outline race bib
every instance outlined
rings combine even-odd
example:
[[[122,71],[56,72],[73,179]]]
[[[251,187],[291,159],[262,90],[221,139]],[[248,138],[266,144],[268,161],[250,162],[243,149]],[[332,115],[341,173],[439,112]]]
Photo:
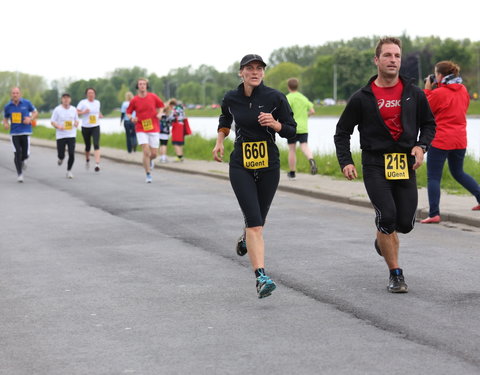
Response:
[[[96,115],[90,115],[89,118],[89,124],[96,124],[97,122],[97,120]]]
[[[384,154],[385,168],[385,176],[387,180],[398,180],[409,179],[409,175],[407,158],[407,154],[403,153],[390,153],[388,154]]]
[[[256,142],[242,142],[243,159],[244,167],[248,169],[256,169],[265,168],[269,166],[268,154],[267,143],[266,141],[260,141]]]
[[[73,127],[72,122],[73,121],[64,121],[64,129],[67,130],[72,130]]]
[[[144,131],[149,131],[153,130],[154,126],[153,125],[152,119],[144,119],[146,120],[142,120],[141,123]]]
[[[21,124],[22,122],[22,114],[20,113],[12,113],[11,115],[11,119],[12,123],[17,124]]]

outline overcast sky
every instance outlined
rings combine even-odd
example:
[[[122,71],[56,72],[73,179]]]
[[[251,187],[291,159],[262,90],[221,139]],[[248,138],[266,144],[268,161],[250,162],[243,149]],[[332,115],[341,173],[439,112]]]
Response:
[[[8,0],[1,3],[0,32],[2,43],[0,58],[0,71],[17,71],[44,76],[48,80],[63,78],[94,78],[103,77],[116,68],[139,66],[163,76],[171,69],[191,65],[195,68],[202,64],[211,65],[222,72],[247,53],[256,53],[267,59],[274,49],[295,45],[320,45],[328,41],[375,35],[400,35],[404,32],[411,37],[433,35],[445,38],[480,40],[479,14],[470,0],[442,0],[432,1],[410,0],[399,1],[285,0],[232,1],[228,0],[195,0],[173,1],[152,0],[118,1],[88,0],[75,1],[61,0],[24,0],[20,2]]]

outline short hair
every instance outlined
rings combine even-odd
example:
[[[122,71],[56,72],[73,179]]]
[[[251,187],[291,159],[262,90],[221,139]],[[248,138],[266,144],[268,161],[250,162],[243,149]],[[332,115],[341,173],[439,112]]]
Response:
[[[60,96],[63,98],[63,97],[67,97],[71,98],[71,95],[68,93],[64,93]]]
[[[177,100],[174,98],[173,98],[169,100],[168,105],[172,105],[176,106],[177,104]]]
[[[90,90],[92,90],[95,94],[95,95],[97,94],[96,90],[92,87],[88,87],[87,89],[86,87],[85,94],[86,96],[88,92]]]
[[[287,82],[288,88],[293,91],[294,91],[298,90],[299,84],[299,80],[296,78],[289,78]]]
[[[393,44],[397,45],[400,49],[401,51],[402,47],[402,44],[400,39],[393,37],[383,37],[385,38],[381,38],[378,42],[375,51],[375,55],[377,58],[380,57],[381,52],[383,44]]]
[[[459,65],[451,61],[440,61],[435,65],[436,71],[444,76],[446,76],[452,74],[453,74],[458,77],[460,70],[460,69]]]

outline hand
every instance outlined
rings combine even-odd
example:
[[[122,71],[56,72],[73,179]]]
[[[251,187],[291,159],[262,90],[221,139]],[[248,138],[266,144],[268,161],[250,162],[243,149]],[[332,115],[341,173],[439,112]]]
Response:
[[[57,128],[59,130],[65,130],[65,127],[62,125],[58,125]]]
[[[25,118],[24,116],[23,123],[24,124],[31,124],[32,120],[32,118],[28,116],[26,116]]]
[[[4,122],[4,127],[7,131],[9,128],[9,123],[8,122]]]
[[[134,123],[137,123],[138,119],[136,117],[132,117],[130,121]]]
[[[415,156],[416,161],[412,168],[415,170],[419,168],[423,163],[424,157],[424,151],[421,147],[417,146],[415,146],[412,148],[411,155]]]
[[[425,84],[424,88],[428,90],[431,90],[433,87],[433,85],[431,81],[430,82],[430,77],[428,76],[425,80]]]
[[[223,161],[224,151],[224,145],[220,143],[216,143],[216,144],[212,152],[214,160],[221,162]]]
[[[82,114],[86,114],[90,112],[90,111],[87,107],[83,112],[82,110]]]
[[[354,165],[353,164],[349,164],[345,166],[342,171],[345,177],[349,180],[353,180],[358,177],[358,174]]]
[[[260,114],[258,117],[258,122],[259,122],[261,126],[267,126],[272,128],[276,131],[277,131],[281,129],[281,124],[273,118],[272,114],[268,113],[260,112]]]

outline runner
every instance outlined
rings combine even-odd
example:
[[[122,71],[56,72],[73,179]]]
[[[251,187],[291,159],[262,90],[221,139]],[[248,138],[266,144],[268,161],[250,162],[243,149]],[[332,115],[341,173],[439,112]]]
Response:
[[[86,168],[89,169],[91,143],[93,139],[94,153],[94,157],[96,165],[95,168],[95,172],[100,172],[100,126],[99,119],[104,117],[103,116],[100,110],[101,105],[99,101],[95,99],[96,95],[96,90],[93,88],[87,88],[85,91],[86,98],[80,101],[77,106],[78,115],[81,115],[82,123],[82,133],[85,145]]]
[[[241,237],[237,246],[237,254],[244,255],[248,251],[251,263],[255,273],[258,299],[269,296],[277,286],[265,273],[263,228],[267,214],[279,183],[280,173],[279,151],[275,143],[275,132],[287,139],[295,135],[296,124],[291,109],[285,96],[278,91],[263,85],[266,64],[259,55],[250,54],[242,57],[239,74],[243,81],[236,90],[229,91],[223,99],[219,121],[217,142],[212,152],[215,160],[221,162],[224,154],[224,139],[229,133],[234,119],[236,136],[233,151],[230,157],[230,166],[229,175],[231,184],[243,213],[245,222],[245,234]]]
[[[384,257],[390,272],[388,291],[394,293],[406,293],[408,288],[398,262],[399,240],[397,233],[408,233],[413,229],[417,207],[418,195],[415,170],[423,163],[423,157],[435,134],[435,122],[426,97],[422,90],[404,77],[399,75],[401,60],[401,41],[396,38],[382,38],[377,45],[374,58],[378,74],[370,79],[368,84],[353,94],[338,122],[334,139],[336,147],[338,160],[344,175],[349,181],[359,177],[350,152],[350,138],[357,124],[360,135],[360,144],[362,151],[362,162],[365,187],[376,213],[376,225],[377,229],[375,247],[378,253]]]
[[[165,108],[163,108],[161,113],[160,124],[160,133],[159,138],[160,142],[159,153],[161,163],[168,163],[167,152],[168,142],[170,135],[170,128],[171,122],[169,121],[165,112]]]
[[[299,83],[298,79],[292,78],[287,81],[289,93],[286,97],[293,111],[295,121],[297,124],[297,131],[296,135],[287,141],[289,149],[288,159],[290,171],[288,173],[289,179],[294,180],[296,179],[296,143],[300,142],[300,148],[308,160],[309,162],[311,175],[315,175],[317,172],[317,167],[311,151],[308,145],[308,116],[312,115],[315,112],[313,103],[306,98],[303,94],[298,91]]]
[[[5,129],[10,129],[11,140],[14,153],[14,161],[17,173],[17,181],[21,183],[24,182],[23,172],[26,168],[26,164],[25,160],[28,159],[30,152],[30,136],[32,133],[32,123],[36,118],[38,114],[37,110],[30,101],[21,97],[21,90],[17,87],[11,88],[11,99],[4,108],[4,117],[3,121]]]
[[[138,142],[141,146],[143,151],[143,164],[146,174],[146,183],[152,183],[151,171],[154,166],[154,159],[156,158],[159,146],[159,131],[160,133],[159,119],[161,116],[161,110],[164,106],[162,100],[156,95],[147,91],[149,89],[148,80],[145,78],[138,78],[136,87],[139,93],[130,102],[130,104],[126,111],[127,117],[136,124],[135,127]],[[136,112],[136,117],[131,117],[134,111]]]
[[[179,104],[175,98],[169,100],[167,108],[168,110],[168,119],[172,126],[172,141],[177,159],[175,160],[178,162],[183,162],[183,149],[185,141],[185,126],[184,122],[185,118],[185,113],[182,105]]]
[[[73,174],[71,170],[74,164],[76,139],[77,129],[79,124],[77,111],[75,107],[71,105],[71,98],[68,93],[64,93],[61,98],[61,105],[58,105],[54,110],[51,117],[51,123],[54,128],[56,128],[56,137],[58,160],[58,166],[62,165],[65,155],[65,148],[68,147],[67,178],[73,179]]]
[[[129,91],[125,95],[125,100],[121,106],[121,126],[122,124],[122,120],[125,130],[127,150],[128,153],[136,152],[137,140],[135,130],[135,124],[129,120],[126,116],[126,111],[132,98],[133,98],[133,94]],[[131,114],[134,116],[136,114]]]

